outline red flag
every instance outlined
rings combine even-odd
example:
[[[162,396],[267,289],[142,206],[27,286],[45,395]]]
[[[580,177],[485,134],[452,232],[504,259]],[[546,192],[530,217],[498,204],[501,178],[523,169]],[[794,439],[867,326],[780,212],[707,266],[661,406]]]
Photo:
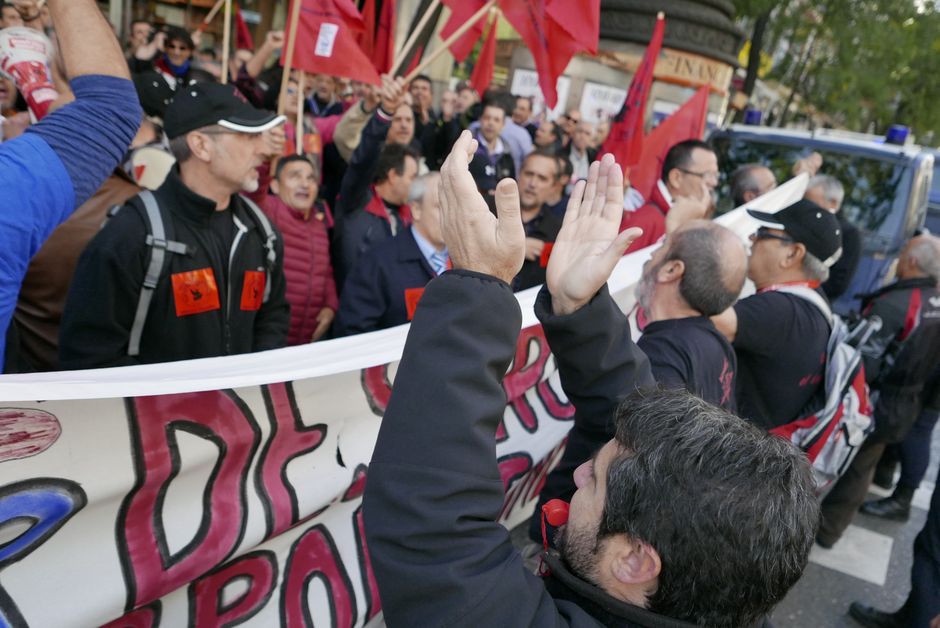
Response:
[[[661,176],[661,169],[667,152],[674,145],[685,140],[702,138],[706,124],[710,86],[704,85],[690,99],[652,131],[644,140],[641,157],[637,165],[630,170],[630,184],[647,199],[650,195],[657,181]]]
[[[469,81],[471,85],[481,97],[492,81],[495,63],[495,51],[497,24],[498,20],[494,19],[491,23],[487,37],[481,49]]]
[[[250,29],[245,21],[238,4],[234,4],[234,12],[236,28],[236,49],[245,49],[254,51],[255,47]]]
[[[389,73],[394,59],[394,28],[395,0],[382,0],[380,14],[376,16],[376,0],[365,0],[362,9],[362,21],[365,27],[356,39],[365,54],[372,59],[373,64],[379,73]]]
[[[600,154],[612,153],[622,168],[629,168],[639,163],[643,146],[643,127],[645,115],[645,109],[653,80],[655,65],[661,49],[665,25],[665,20],[660,16],[656,22],[652,36],[641,63],[633,77],[622,109],[612,121],[610,134],[601,149]]]
[[[371,61],[356,42],[356,37],[364,28],[362,17],[351,0],[291,0],[291,11],[295,1],[302,1],[292,67],[316,74],[321,73],[347,78],[377,85],[382,83]],[[285,51],[290,45],[289,39],[285,44]]]
[[[451,14],[440,33],[441,40],[446,40],[463,25],[486,4],[486,0],[442,0],[442,4],[450,8]],[[463,62],[470,53],[476,44],[483,36],[486,21],[484,15],[463,35],[454,42],[449,48],[451,53],[459,64]]]
[[[600,15],[600,0],[499,0],[499,5],[504,15],[520,35],[533,56],[538,74],[540,87],[547,106],[553,109],[557,102],[556,83],[574,54],[580,51],[596,54],[599,35]]]

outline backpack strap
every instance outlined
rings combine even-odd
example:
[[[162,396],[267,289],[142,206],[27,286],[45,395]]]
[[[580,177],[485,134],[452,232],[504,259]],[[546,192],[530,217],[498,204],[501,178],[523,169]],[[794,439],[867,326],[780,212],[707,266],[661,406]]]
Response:
[[[811,303],[819,309],[831,327],[833,324],[833,313],[830,306],[822,296],[816,291],[810,288],[799,285],[787,285],[776,288],[777,292],[791,294]]]
[[[140,193],[139,197],[143,204],[147,221],[149,225],[149,232],[145,241],[150,248],[150,259],[141,290],[136,311],[129,338],[128,351],[128,356],[138,356],[140,352],[140,344],[145,323],[154,292],[163,270],[165,264],[167,252],[184,255],[188,253],[188,248],[185,244],[168,239],[160,208],[152,192],[145,190]]]
[[[253,216],[256,222],[264,233],[264,244],[266,252],[266,278],[263,302],[267,303],[269,299],[271,291],[271,275],[276,265],[277,255],[275,246],[277,239],[277,234],[268,218],[257,204],[250,199],[242,195],[241,198],[249,209]]]

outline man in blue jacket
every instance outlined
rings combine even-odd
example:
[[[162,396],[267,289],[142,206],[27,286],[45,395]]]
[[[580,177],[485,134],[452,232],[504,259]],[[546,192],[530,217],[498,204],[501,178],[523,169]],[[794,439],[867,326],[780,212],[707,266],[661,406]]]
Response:
[[[49,0],[48,5],[55,24],[59,46],[76,100],[48,116],[21,136],[0,146],[0,224],[0,330],[0,364],[5,350],[5,332],[9,325],[22,281],[30,260],[53,230],[93,194],[119,163],[139,127],[142,114],[119,43],[94,0]],[[0,65],[6,73],[15,61],[8,50],[0,51]],[[38,20],[38,7],[33,15],[23,15],[27,24]]]
[[[522,316],[509,286],[526,253],[517,186],[504,179],[496,189],[499,219],[491,215],[467,168],[477,146],[468,131],[463,133],[441,170],[443,234],[455,268],[430,283],[417,309],[372,459],[363,505],[366,535],[388,626],[755,626],[798,579],[807,561],[818,515],[811,469],[801,453],[785,442],[684,391],[649,392],[652,379],[647,359],[631,340],[627,322],[607,292],[605,281],[639,230],[618,234],[623,198],[622,172],[610,156],[591,166],[588,181],[577,184],[535,309],[558,364],[564,390],[576,408],[575,429],[602,429],[614,419],[617,437],[579,459],[568,521],[560,532],[559,553],[547,552],[542,559],[551,576],[540,578],[526,570],[505,529],[496,521],[505,497],[493,437],[507,405],[502,379],[514,355]],[[638,388],[648,390],[619,407],[621,400]]]

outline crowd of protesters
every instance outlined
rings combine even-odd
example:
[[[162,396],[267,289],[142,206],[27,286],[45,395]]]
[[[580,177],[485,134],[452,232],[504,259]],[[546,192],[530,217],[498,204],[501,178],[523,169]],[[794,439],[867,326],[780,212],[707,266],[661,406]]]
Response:
[[[758,492],[770,459],[788,476],[764,504],[752,496],[726,502],[736,522],[770,530],[769,536],[743,536],[724,549],[708,593],[697,592],[694,575],[675,576],[699,553],[694,544],[607,520],[587,524],[622,536],[632,530],[654,545],[616,547],[626,563],[599,561],[615,575],[607,584],[592,580],[590,538],[558,537],[571,574],[557,561],[552,568],[563,580],[580,577],[603,589],[603,596],[568,595],[592,616],[628,617],[642,625],[651,618],[612,606],[610,597],[651,608],[674,619],[723,625],[759,621],[799,577],[813,542],[831,548],[859,508],[875,516],[906,518],[929,457],[930,434],[940,414],[940,239],[925,233],[910,241],[898,259],[897,281],[864,298],[862,317],[879,317],[882,327],[865,349],[866,376],[876,394],[876,429],[818,510],[807,464],[765,433],[796,422],[824,396],[832,319],[828,302],[845,292],[860,261],[862,235],[840,211],[846,183],[821,173],[817,159],[793,165],[812,175],[804,198],[774,214],[748,210],[761,224],[747,246],[732,232],[709,219],[720,177],[717,155],[708,143],[691,139],[670,148],[649,199],[640,198],[611,161],[595,162],[609,126],[587,124],[575,108],[553,121],[534,114],[532,99],[494,88],[481,95],[465,83],[435,96],[431,79],[382,77],[381,87],[293,70],[286,78],[277,60],[285,35],[271,31],[256,50],[237,49],[226,59],[197,32],[135,20],[123,51],[90,0],[20,0],[2,5],[4,34],[33,42],[28,47],[1,46],[4,143],[0,155],[7,215],[0,224],[3,240],[2,324],[6,326],[5,373],[97,368],[249,353],[389,328],[411,321],[426,297],[447,318],[446,299],[483,300],[513,319],[512,305],[499,292],[545,285],[537,309],[578,412],[561,461],[547,479],[538,504],[575,499],[587,481],[583,465],[622,467],[621,452],[658,435],[691,451],[710,442],[726,459],[660,470],[683,478],[698,474],[726,489]],[[906,606],[893,615],[857,604],[852,614],[868,625],[916,625],[940,611],[926,562],[940,563],[937,499],[915,552],[915,587]],[[372,537],[384,597],[401,604],[395,535],[416,532],[385,526],[374,513],[383,509],[401,525],[419,525],[388,504],[402,488],[370,480]],[[642,337],[638,344],[602,286],[620,254],[655,245],[636,292]],[[500,262],[504,250],[463,242],[451,255],[455,236],[484,239],[479,225],[454,213],[459,201],[511,231],[520,259]],[[735,205],[748,203],[776,187],[775,174],[759,163],[728,173]],[[863,504],[876,470],[890,483],[899,460],[902,478],[890,499]],[[591,274],[588,229],[609,240],[604,270]],[[655,384],[671,392],[653,394],[611,420],[613,409],[629,392]],[[679,435],[649,422],[657,412],[685,417],[696,429]],[[711,512],[705,503],[677,515],[673,526],[697,526]],[[738,572],[750,570],[750,578],[774,578],[774,586],[757,596]],[[387,464],[394,464],[407,443],[379,443]],[[541,596],[521,596],[519,608],[541,617]],[[723,466],[736,456],[751,477],[728,477]],[[419,626],[443,610],[430,608],[424,617],[409,610],[398,615]],[[789,508],[789,517],[771,523],[760,509]],[[544,540],[544,522],[536,515],[529,531],[534,542]],[[429,355],[440,338],[418,336]],[[779,554],[768,558],[755,540],[769,543]],[[752,280],[757,293],[741,298],[746,279]],[[451,403],[443,391],[427,405]],[[480,273],[503,281],[478,285]],[[726,453],[725,433],[737,439]],[[485,626],[493,610],[477,613]],[[32,74],[13,69],[32,62]]]

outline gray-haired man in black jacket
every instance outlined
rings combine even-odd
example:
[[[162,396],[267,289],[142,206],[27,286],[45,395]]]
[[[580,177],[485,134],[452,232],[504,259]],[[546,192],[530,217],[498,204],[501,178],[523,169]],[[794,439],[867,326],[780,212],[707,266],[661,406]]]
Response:
[[[364,505],[367,538],[388,626],[748,626],[758,624],[800,576],[807,560],[818,516],[811,471],[800,451],[683,391],[653,392],[648,360],[630,340],[629,327],[605,288],[606,279],[639,230],[618,231],[623,199],[622,173],[611,157],[591,166],[589,180],[578,184],[559,235],[536,309],[559,366],[563,387],[578,411],[562,464],[574,469],[576,486],[567,523],[558,533],[560,551],[545,553],[544,564],[552,575],[541,578],[527,571],[506,530],[496,522],[505,497],[495,454],[494,432],[507,404],[501,381],[514,354],[522,314],[508,284],[521,266],[526,249],[515,182],[502,180],[496,191],[499,220],[491,215],[466,168],[477,146],[465,131],[442,168],[441,200],[444,234],[455,270],[431,281],[417,309],[370,467]],[[617,434],[597,452],[583,450],[583,442],[613,419]],[[621,400],[638,389],[647,389],[619,408]]]

